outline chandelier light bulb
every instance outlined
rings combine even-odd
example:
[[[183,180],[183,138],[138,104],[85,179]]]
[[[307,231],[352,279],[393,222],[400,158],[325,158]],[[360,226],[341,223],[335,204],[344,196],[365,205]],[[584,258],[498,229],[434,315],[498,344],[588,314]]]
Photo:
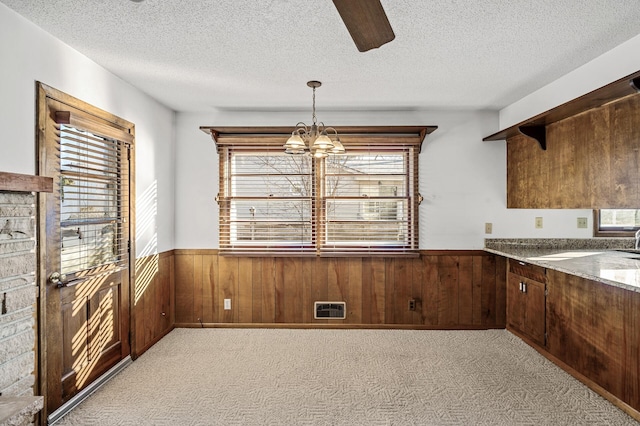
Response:
[[[334,147],[333,143],[326,133],[327,132],[323,132],[314,142],[312,148],[313,149],[317,149],[328,150]]]
[[[333,148],[330,149],[331,153],[339,155],[345,153],[346,151],[338,137],[337,139],[333,141]]]
[[[315,158],[324,158],[328,157],[328,153],[324,150],[322,149],[318,149],[314,151],[313,156]]]
[[[291,149],[292,150],[304,149],[305,147],[305,143],[301,136],[297,133],[294,131],[291,136],[287,141],[284,146],[287,150]]]

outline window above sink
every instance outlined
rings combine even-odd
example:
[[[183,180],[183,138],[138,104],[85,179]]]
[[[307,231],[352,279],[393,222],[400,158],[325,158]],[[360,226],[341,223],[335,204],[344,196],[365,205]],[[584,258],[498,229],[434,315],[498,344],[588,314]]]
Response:
[[[599,237],[633,237],[635,233],[640,227],[640,209],[596,209],[594,212],[594,236]]]

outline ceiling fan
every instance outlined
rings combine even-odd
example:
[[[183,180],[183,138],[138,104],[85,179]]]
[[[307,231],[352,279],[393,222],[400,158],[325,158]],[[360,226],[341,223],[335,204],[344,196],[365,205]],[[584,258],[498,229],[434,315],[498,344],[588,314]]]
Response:
[[[360,52],[365,52],[374,48],[378,48],[394,39],[395,35],[380,1],[381,0],[332,0],[350,34]]]

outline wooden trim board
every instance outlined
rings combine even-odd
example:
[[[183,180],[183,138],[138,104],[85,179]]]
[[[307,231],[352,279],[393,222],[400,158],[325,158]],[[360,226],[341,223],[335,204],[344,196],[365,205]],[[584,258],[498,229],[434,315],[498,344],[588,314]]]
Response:
[[[53,180],[51,177],[41,176],[36,176],[5,172],[0,172],[0,191],[27,192],[46,192],[50,193],[53,192]]]

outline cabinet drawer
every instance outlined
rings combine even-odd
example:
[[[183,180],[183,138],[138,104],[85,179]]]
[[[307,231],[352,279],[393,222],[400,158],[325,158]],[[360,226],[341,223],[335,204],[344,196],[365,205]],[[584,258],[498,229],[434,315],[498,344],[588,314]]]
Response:
[[[539,266],[533,265],[520,261],[509,259],[509,271],[513,273],[542,283],[546,283],[546,272],[545,268]]]

